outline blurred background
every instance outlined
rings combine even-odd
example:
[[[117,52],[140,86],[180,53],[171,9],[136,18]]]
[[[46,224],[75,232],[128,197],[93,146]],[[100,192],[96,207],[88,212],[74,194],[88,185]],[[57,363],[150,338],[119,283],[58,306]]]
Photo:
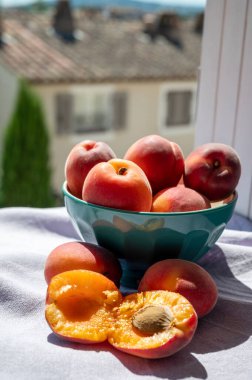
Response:
[[[108,143],[118,156],[122,157],[130,145],[139,138],[149,134],[159,134],[179,144],[185,156],[194,148],[194,120],[197,103],[197,94],[205,4],[205,0],[99,0],[95,1],[81,0],[0,0],[0,207],[17,206],[46,207],[63,205],[61,189],[64,178],[64,167],[67,156],[73,146],[82,140],[91,139]]]

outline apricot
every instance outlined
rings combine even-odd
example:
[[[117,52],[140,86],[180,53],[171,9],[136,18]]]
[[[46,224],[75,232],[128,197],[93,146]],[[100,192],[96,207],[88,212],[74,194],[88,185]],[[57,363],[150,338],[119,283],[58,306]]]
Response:
[[[136,356],[155,359],[172,355],[190,342],[196,329],[198,320],[196,312],[187,299],[179,294],[165,291],[153,291],[131,294],[124,298],[114,283],[100,273],[84,270],[74,270],[61,273],[53,277],[48,287],[45,310],[45,317],[52,331],[62,339],[73,341],[85,344],[102,342],[107,340],[111,345],[117,349]]]
[[[63,339],[87,344],[90,343],[96,343],[105,341],[111,328],[115,322],[112,310],[122,301],[122,295],[114,283],[106,277],[99,273],[86,270],[74,270],[61,273],[53,277],[48,287],[45,313],[45,317],[50,327],[54,333]]]
[[[154,212],[185,212],[206,209],[211,207],[210,201],[205,197],[196,191],[186,187],[182,185],[178,185],[178,186],[170,188],[164,189],[159,192],[154,196],[151,211]]]
[[[58,274],[69,270],[84,269],[100,273],[104,275],[114,282],[118,286],[119,286],[122,273],[120,262],[112,252],[98,245],[85,242],[76,241],[72,242],[69,242],[59,245],[50,252],[45,263],[44,274],[47,284],[51,281],[52,277]]]
[[[126,296],[116,310],[115,325],[113,331],[112,329],[107,340],[117,349],[132,355],[152,359],[160,358],[170,356],[184,347],[191,341],[197,326],[197,322],[198,318],[194,309],[187,299],[177,293],[162,291],[151,291],[147,292],[135,293]]]
[[[229,145],[218,143],[208,143],[200,146],[193,150],[185,160],[184,181],[185,186],[189,187],[199,192],[207,197],[212,203],[229,197],[234,191],[239,181],[241,173],[241,165],[239,157],[236,151]]]
[[[114,152],[109,145],[104,142],[99,142],[92,140],[84,140],[74,146],[71,150],[66,160],[65,165],[65,177],[67,182],[67,186],[70,192],[76,197],[81,198],[82,192],[83,183],[88,173],[93,166],[100,162],[105,162],[111,159],[116,157]]]
[[[211,208],[213,208],[221,206],[229,203],[233,201],[235,197],[235,192],[231,194],[231,195],[224,199],[220,201],[212,202],[211,203]]]
[[[139,285],[138,289],[140,292],[144,291],[165,290],[178,293],[185,297],[193,306],[199,318],[208,314],[214,307],[217,301],[218,295],[217,287],[211,275],[202,267],[195,263],[180,259],[167,259],[158,262],[149,267],[142,278]]]
[[[151,185],[153,194],[155,194],[162,189],[169,187],[176,186],[183,174],[184,166],[184,159],[182,151],[178,144],[158,135],[148,135],[138,140],[133,144],[129,148],[125,154],[124,159],[131,160],[141,167],[145,173]]]
[[[107,162],[100,163],[94,166],[89,172],[84,182],[82,193],[82,199],[88,202],[102,206],[132,211],[150,211],[152,200],[152,192],[150,184],[143,170],[136,163],[123,159],[112,159]]]

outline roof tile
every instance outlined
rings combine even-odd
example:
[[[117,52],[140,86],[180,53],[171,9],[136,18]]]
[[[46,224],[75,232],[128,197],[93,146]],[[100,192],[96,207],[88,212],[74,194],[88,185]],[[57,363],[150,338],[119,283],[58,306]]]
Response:
[[[162,37],[158,37],[155,42],[151,41],[147,35],[143,33],[143,25],[141,21],[106,20],[101,17],[91,21],[81,12],[76,13],[78,29],[82,32],[84,38],[73,43],[66,43],[51,32],[51,13],[42,14],[19,12],[11,12],[4,15],[4,32],[11,37],[11,43],[7,44],[0,52],[0,63],[7,65],[11,70],[33,82],[82,82],[123,80],[147,80],[195,78],[200,60],[201,37],[193,32],[192,26],[189,21],[181,23],[181,33],[183,49],[178,49]]]

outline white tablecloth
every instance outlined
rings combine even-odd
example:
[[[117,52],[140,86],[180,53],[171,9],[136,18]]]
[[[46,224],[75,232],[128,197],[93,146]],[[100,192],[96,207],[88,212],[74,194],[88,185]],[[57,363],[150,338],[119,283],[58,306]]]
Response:
[[[219,297],[216,307],[210,314],[199,321],[199,326],[191,343],[172,357],[156,360],[141,359],[115,350],[106,343],[88,346],[65,342],[54,336],[44,318],[44,306],[46,287],[43,272],[45,260],[50,251],[58,245],[68,241],[79,239],[64,208],[41,209],[23,208],[0,209],[0,380],[14,380],[93,379],[123,380],[136,379],[171,379],[252,380],[252,372],[252,223],[236,214],[217,243],[199,263],[210,272],[216,281],[219,291]]]

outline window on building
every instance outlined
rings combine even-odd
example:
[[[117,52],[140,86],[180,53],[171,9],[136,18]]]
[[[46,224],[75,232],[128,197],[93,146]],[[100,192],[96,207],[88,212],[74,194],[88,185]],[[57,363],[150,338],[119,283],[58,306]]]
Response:
[[[111,128],[112,114],[112,106],[110,96],[110,94],[102,93],[83,93],[74,95],[74,103],[73,126],[73,133],[79,134],[87,132],[98,131],[100,132],[105,131]]]
[[[166,95],[166,109],[165,126],[172,126],[187,125],[191,123],[192,107],[192,91],[188,90],[184,91],[169,91]]]
[[[102,132],[114,129],[117,130],[125,128],[127,120],[127,93],[123,92],[89,91],[85,91],[74,94],[58,94],[56,97],[56,128],[58,134],[64,134],[68,133],[75,134],[82,134],[96,132]]]

